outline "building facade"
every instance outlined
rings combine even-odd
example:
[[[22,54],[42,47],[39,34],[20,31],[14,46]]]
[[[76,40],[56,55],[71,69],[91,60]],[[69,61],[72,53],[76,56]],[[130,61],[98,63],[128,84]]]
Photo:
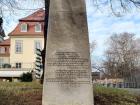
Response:
[[[32,68],[32,70],[35,66],[36,53],[36,49],[40,49],[42,50],[44,46],[44,36],[43,32],[44,24],[44,11],[42,8],[34,13],[24,18],[20,19],[18,24],[14,30],[9,34],[11,42],[10,40],[10,63],[13,69],[14,68]]]

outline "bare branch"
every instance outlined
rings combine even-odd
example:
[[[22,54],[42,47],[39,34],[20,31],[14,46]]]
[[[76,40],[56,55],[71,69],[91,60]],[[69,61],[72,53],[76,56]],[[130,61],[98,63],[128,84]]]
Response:
[[[140,53],[138,48],[136,48],[135,40],[134,35],[135,34],[127,33],[123,33],[119,34],[114,34],[110,37],[110,41],[109,46],[105,54],[106,54],[106,61],[104,61],[104,65],[107,72],[113,76],[111,77],[120,78],[128,77],[132,75],[133,75],[133,74],[138,68],[138,62],[139,62],[138,58],[140,57]]]
[[[110,12],[114,15],[118,17],[122,16],[123,14],[129,12],[135,8],[138,8],[139,10],[140,6],[140,0],[93,0],[94,2],[98,7],[99,8],[103,10],[106,9],[103,7],[108,6],[110,8]]]

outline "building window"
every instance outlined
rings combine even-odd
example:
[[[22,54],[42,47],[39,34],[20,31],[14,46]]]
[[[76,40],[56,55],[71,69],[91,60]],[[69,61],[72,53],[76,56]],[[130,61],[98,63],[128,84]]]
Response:
[[[27,32],[27,24],[26,23],[22,23],[21,26],[21,32]]]
[[[1,47],[0,50],[0,54],[4,54],[6,50],[5,51],[5,47]]]
[[[0,58],[0,67],[1,69],[4,63],[4,59],[2,58]]]
[[[22,66],[22,64],[20,63],[16,63],[16,68],[21,68]]]
[[[35,26],[35,32],[41,32],[41,24],[37,23]]]
[[[8,47],[5,48],[5,53],[8,54],[10,53],[10,48]]]
[[[21,40],[16,40],[15,43],[15,52],[18,53],[22,53],[23,47],[23,41]]]
[[[37,49],[43,50],[42,49],[41,41],[37,40],[37,42],[36,40],[34,44],[34,48],[35,54]]]

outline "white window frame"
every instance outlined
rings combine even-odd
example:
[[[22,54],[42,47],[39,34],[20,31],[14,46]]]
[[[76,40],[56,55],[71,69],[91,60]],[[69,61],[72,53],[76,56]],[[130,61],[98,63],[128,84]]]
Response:
[[[15,53],[20,54],[23,52],[23,40],[15,40]]]
[[[39,49],[42,50],[42,41],[41,40],[36,40],[34,41],[34,52],[36,54],[37,47]],[[37,43],[40,43],[40,44],[37,44]],[[39,45],[39,46],[38,46]],[[39,48],[38,47],[39,47]]]
[[[20,27],[22,33],[23,32],[27,32],[27,24],[26,23],[22,23]],[[23,28],[25,25],[25,29]]]
[[[41,32],[42,30],[42,25],[40,23],[36,23],[35,26],[35,32]],[[38,27],[39,25],[39,30],[37,29]]]

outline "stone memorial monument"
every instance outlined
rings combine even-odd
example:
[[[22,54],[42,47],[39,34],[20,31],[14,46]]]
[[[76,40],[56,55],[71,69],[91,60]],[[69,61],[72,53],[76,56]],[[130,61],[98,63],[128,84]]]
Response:
[[[86,13],[85,0],[50,0],[49,22],[48,31],[47,47],[46,52],[47,53],[46,58],[45,71],[43,89],[43,96],[42,105],[93,105],[93,89],[91,76],[91,72],[90,57],[89,48],[88,33],[87,24]]]

